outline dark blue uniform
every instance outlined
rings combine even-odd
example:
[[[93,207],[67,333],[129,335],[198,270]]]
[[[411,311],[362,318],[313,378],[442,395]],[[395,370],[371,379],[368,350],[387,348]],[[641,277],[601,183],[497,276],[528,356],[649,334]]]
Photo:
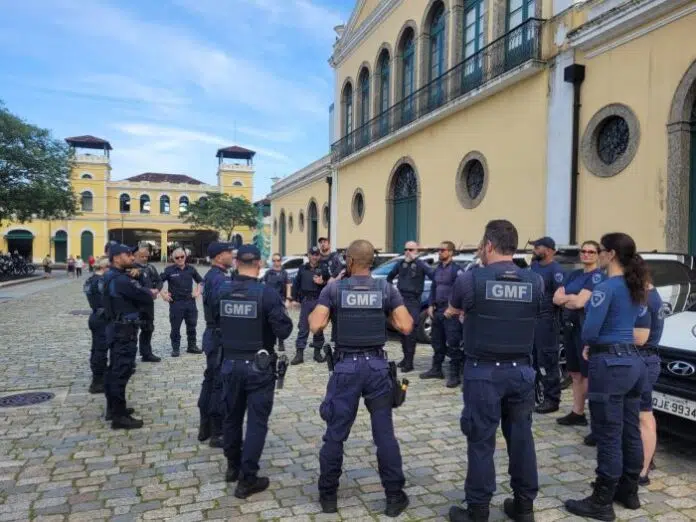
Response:
[[[175,265],[169,265],[162,274],[161,280],[168,283],[168,289],[173,301],[170,305],[170,313],[169,313],[171,329],[170,337],[172,345],[173,354],[179,354],[181,337],[180,331],[182,320],[186,323],[188,352],[196,352],[196,327],[198,316],[198,312],[195,300],[192,295],[193,283],[201,283],[203,279],[194,267],[187,265],[182,269]]]
[[[268,286],[277,291],[283,301],[285,301],[287,297],[287,287],[289,280],[286,270],[282,269],[277,271],[271,268],[264,275],[262,281]],[[278,347],[280,351],[285,351],[284,341],[280,339],[278,341]]]
[[[220,369],[222,360],[220,331],[216,325],[214,308],[218,293],[220,288],[225,281],[229,281],[226,270],[219,266],[213,265],[204,277],[203,297],[203,304],[206,326],[203,336],[202,347],[206,357],[206,367],[198,403],[201,421],[201,431],[198,439],[202,441],[210,437],[218,437],[222,435],[222,423],[224,412],[222,398],[222,380]]]
[[[154,330],[154,300],[152,306],[147,309],[141,316],[142,323],[140,327],[139,342],[139,349],[141,358],[146,359],[152,357],[153,353],[151,342]],[[158,291],[162,289],[162,283],[156,268],[151,264],[142,265],[137,263],[133,266],[139,270],[139,276],[138,280],[141,286],[146,289],[154,289]]]
[[[153,301],[151,293],[128,275],[125,271],[113,267],[104,275],[104,306],[105,312],[110,322],[107,337],[110,343],[110,362],[105,381],[105,391],[107,402],[107,408],[114,419],[127,416],[125,389],[134,369],[137,350],[137,333],[141,314],[151,306]]]
[[[640,353],[646,365],[646,375],[645,386],[641,396],[640,410],[643,412],[648,412],[652,411],[652,394],[653,388],[658,379],[660,373],[661,361],[657,349],[664,327],[664,319],[666,315],[666,308],[657,290],[653,287],[648,294],[648,301],[646,306],[642,307],[635,325],[636,328],[650,328],[649,337],[644,346],[640,347]]]
[[[296,343],[296,349],[299,355],[306,347],[309,334],[309,327],[308,318],[310,314],[316,306],[319,295],[330,277],[330,274],[326,265],[319,264],[315,267],[311,267],[310,263],[306,263],[299,268],[293,283],[293,299],[300,302],[301,306]],[[316,351],[321,349],[325,341],[324,334],[322,332],[313,335],[312,345]],[[320,286],[312,280],[316,275],[321,276],[323,282]]]
[[[522,270],[511,261],[505,261],[468,271],[458,278],[451,299],[452,306],[466,312],[465,326],[466,338],[464,344],[466,355],[463,374],[463,396],[464,406],[461,418],[461,430],[467,438],[468,468],[465,489],[469,511],[477,514],[481,520],[487,520],[489,503],[496,488],[494,457],[497,429],[500,422],[508,448],[510,481],[516,500],[530,509],[538,491],[538,477],[532,427],[535,371],[532,365],[535,325],[540,314],[543,296],[543,282],[538,275],[528,270]],[[465,516],[460,508],[453,507],[455,518]]]
[[[104,312],[103,303],[103,292],[104,284],[103,275],[96,274],[89,277],[83,286],[83,290],[86,295],[90,307],[92,312],[89,316],[88,325],[91,332],[92,340],[90,355],[90,366],[92,373],[92,382],[90,386],[90,393],[102,393],[104,390],[103,384],[108,360],[108,346],[106,332],[108,322]]]
[[[583,309],[573,310],[563,308],[563,315],[564,326],[563,331],[567,370],[576,373],[581,373],[583,377],[588,377],[588,365],[582,355],[583,349],[581,334],[585,313]],[[606,278],[600,268],[586,273],[582,268],[569,273],[563,285],[566,295],[577,295],[583,290],[593,291],[594,287]]]
[[[432,362],[432,369],[426,374],[421,374],[422,377],[430,376],[442,378],[442,364],[448,354],[450,358],[450,380],[457,380],[460,372],[463,355],[461,350],[462,334],[462,327],[458,317],[447,318],[443,314],[448,307],[453,288],[458,275],[462,273],[461,267],[452,261],[445,266],[440,262],[434,269],[430,297],[430,304],[433,308],[433,314],[431,338],[431,342],[434,352]]]
[[[389,498],[401,497],[405,481],[402,469],[402,461],[398,442],[395,438],[392,413],[392,382],[389,376],[388,362],[383,347],[387,340],[385,316],[403,304],[402,298],[394,287],[383,280],[376,280],[369,276],[357,276],[330,283],[321,293],[318,304],[327,307],[336,318],[336,351],[334,371],[329,380],[325,397],[320,407],[320,415],[327,425],[320,454],[320,475],[318,487],[322,499],[335,499],[342,471],[343,455],[343,444],[347,439],[356,417],[361,396],[370,414],[373,440],[377,448],[378,468],[382,484]]]
[[[326,268],[331,278],[338,278],[343,270],[345,268],[339,253],[334,251],[329,253],[328,255],[321,255],[320,260],[320,265]],[[335,344],[336,338],[336,329],[335,318],[331,317],[331,338],[330,336],[331,343]]]
[[[623,276],[614,276],[596,286],[586,307],[586,315],[582,331],[582,343],[589,346],[588,400],[590,409],[592,433],[597,441],[597,478],[592,496],[582,501],[566,501],[567,510],[582,516],[601,513],[606,516],[614,516],[612,499],[626,504],[627,497],[634,496],[637,503],[638,478],[643,466],[643,448],[639,424],[640,398],[645,386],[646,367],[634,343],[634,330],[641,306],[633,302]]]
[[[401,336],[402,349],[404,354],[403,371],[410,371],[413,367],[413,363],[417,341],[416,334],[422,308],[421,301],[426,276],[432,278],[434,270],[420,259],[416,259],[410,262],[405,260],[395,265],[386,278],[387,282],[392,283],[393,279],[398,278],[397,287],[403,299],[404,304],[413,320],[414,328],[410,334]]]
[[[248,485],[255,481],[259,467],[258,463],[262,453],[268,429],[268,420],[273,406],[275,379],[274,368],[260,369],[254,361],[255,355],[263,348],[272,355],[277,338],[286,339],[292,331],[292,323],[281,299],[277,292],[252,278],[237,274],[233,280],[223,282],[213,302],[213,318],[221,333],[223,352],[222,372],[225,415],[223,424],[224,438],[224,451],[228,461],[229,470],[241,472],[242,481]],[[242,445],[242,431],[245,413],[247,417],[246,435]]]
[[[560,264],[555,261],[544,265],[535,260],[531,266],[531,270],[541,276],[544,282],[544,291],[541,313],[536,325],[534,344],[534,354],[541,376],[545,400],[557,406],[561,398],[561,389],[559,359],[559,329],[557,308],[553,303],[553,297],[557,289],[561,287],[565,279],[565,274]]]

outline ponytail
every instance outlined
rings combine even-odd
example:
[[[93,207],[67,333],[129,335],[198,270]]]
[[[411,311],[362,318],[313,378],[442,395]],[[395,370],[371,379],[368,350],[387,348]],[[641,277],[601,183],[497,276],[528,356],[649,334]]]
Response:
[[[624,265],[624,276],[632,301],[636,304],[646,304],[648,292],[647,290],[650,279],[650,275],[646,263],[640,255],[634,254]]]

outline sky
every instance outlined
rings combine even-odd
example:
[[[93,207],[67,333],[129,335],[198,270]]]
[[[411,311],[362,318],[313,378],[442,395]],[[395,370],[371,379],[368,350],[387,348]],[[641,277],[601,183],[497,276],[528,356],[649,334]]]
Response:
[[[254,200],[262,199],[270,190],[271,177],[288,175],[329,152],[329,106],[333,100],[333,72],[328,62],[335,39],[334,26],[348,21],[354,0],[87,0],[0,0],[0,99],[8,110],[29,122],[51,130],[55,139],[89,134],[108,140],[112,146],[112,179],[119,180],[145,172],[184,173],[207,183],[216,184],[216,149],[236,144],[256,151]]]

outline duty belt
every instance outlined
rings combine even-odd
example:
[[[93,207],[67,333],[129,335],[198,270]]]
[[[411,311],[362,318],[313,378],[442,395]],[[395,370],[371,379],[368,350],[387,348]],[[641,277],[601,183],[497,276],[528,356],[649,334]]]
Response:
[[[256,354],[256,352],[240,352],[232,350],[226,349],[228,350],[224,350],[223,358],[227,360],[243,361],[247,361],[249,362],[253,361]]]
[[[364,357],[368,356],[379,357],[385,357],[386,353],[383,349],[379,348],[374,349],[370,349],[359,351],[344,351],[339,348],[338,353],[337,359],[342,361],[347,358],[354,357]]]
[[[656,347],[652,346],[647,346],[645,347],[639,347],[638,350],[640,354],[644,356],[659,355],[659,352]]]
[[[610,353],[608,354],[625,355],[637,355],[638,353],[635,345],[631,343],[618,343],[616,344],[600,344],[590,345],[589,352],[590,355],[603,354]]]

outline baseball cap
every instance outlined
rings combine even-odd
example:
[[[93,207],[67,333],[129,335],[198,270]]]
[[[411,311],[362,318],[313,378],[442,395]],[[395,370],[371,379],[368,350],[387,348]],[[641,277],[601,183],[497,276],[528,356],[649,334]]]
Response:
[[[207,251],[207,256],[212,259],[221,253],[227,251],[233,251],[231,243],[223,242],[213,242],[208,246]]]
[[[261,254],[259,250],[255,245],[251,244],[242,244],[237,250],[237,259],[243,262],[249,262],[261,259]]]
[[[529,243],[533,246],[543,246],[551,249],[554,250],[556,249],[556,245],[554,240],[550,237],[546,236],[543,237]]]
[[[112,259],[114,257],[123,253],[135,253],[139,247],[133,247],[122,244],[112,244],[109,248],[109,258]]]
[[[319,255],[320,253],[320,251],[318,247],[314,246],[310,248],[309,247],[308,253],[311,255]]]

